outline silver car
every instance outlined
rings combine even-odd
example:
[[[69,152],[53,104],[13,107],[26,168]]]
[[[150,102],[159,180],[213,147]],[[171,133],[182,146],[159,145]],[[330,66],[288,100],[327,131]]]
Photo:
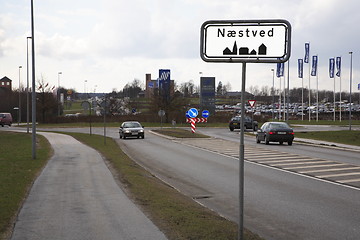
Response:
[[[128,137],[132,137],[143,138],[143,140],[145,136],[144,132],[144,128],[139,122],[135,121],[127,121],[122,123],[119,129],[119,132],[120,138],[126,139]]]

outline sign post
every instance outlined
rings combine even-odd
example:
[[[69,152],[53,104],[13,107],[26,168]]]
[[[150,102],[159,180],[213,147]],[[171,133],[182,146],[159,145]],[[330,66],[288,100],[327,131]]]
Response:
[[[289,22],[285,20],[240,20],[230,21],[220,20],[218,21],[207,21],[203,23],[201,27],[200,54],[201,58],[206,62],[225,62],[230,63],[235,62],[242,63],[242,84],[241,107],[241,125],[239,163],[239,223],[238,227],[239,235],[238,240],[244,240],[244,235],[243,227],[244,219],[244,130],[245,104],[246,63],[281,63],[285,62],[290,58],[291,48],[291,26]]]

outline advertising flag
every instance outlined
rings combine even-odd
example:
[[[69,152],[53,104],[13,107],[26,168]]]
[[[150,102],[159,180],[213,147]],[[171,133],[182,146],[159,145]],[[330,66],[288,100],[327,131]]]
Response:
[[[277,74],[276,72],[277,77],[281,77],[284,76],[284,63],[277,63]]]
[[[337,57],[336,59],[336,63],[337,71],[336,76],[340,77],[341,75],[341,57]]]
[[[309,63],[309,59],[310,49],[310,43],[305,43],[305,52],[304,63]]]
[[[334,78],[334,70],[335,60],[334,58],[330,58],[329,61],[329,74],[330,78]]]
[[[303,78],[303,59],[298,59],[298,76],[299,78]]]
[[[317,69],[318,59],[318,55],[317,57],[316,55],[312,57],[312,65],[311,76],[316,76],[317,74]]]

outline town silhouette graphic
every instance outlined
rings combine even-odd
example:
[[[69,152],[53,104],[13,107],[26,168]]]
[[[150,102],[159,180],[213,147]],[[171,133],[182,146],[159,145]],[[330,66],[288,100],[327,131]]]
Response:
[[[267,53],[267,47],[263,44],[262,44],[258,47],[258,51],[257,51],[254,49],[251,50],[247,47],[241,47],[238,49],[236,41],[235,40],[233,47],[233,48],[231,51],[227,46],[223,51],[223,55],[266,55]]]

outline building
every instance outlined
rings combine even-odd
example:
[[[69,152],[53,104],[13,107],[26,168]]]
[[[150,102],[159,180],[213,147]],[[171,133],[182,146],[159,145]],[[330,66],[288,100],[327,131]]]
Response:
[[[12,80],[5,76],[5,78],[4,76],[1,80],[0,78],[0,86],[1,90],[8,90],[12,91]]]
[[[145,76],[145,97],[148,98],[149,98],[154,95],[155,91],[157,91],[159,90],[158,83],[158,79],[152,80],[151,78],[151,74],[147,73]],[[173,96],[174,94],[174,80],[170,80],[170,96]]]

